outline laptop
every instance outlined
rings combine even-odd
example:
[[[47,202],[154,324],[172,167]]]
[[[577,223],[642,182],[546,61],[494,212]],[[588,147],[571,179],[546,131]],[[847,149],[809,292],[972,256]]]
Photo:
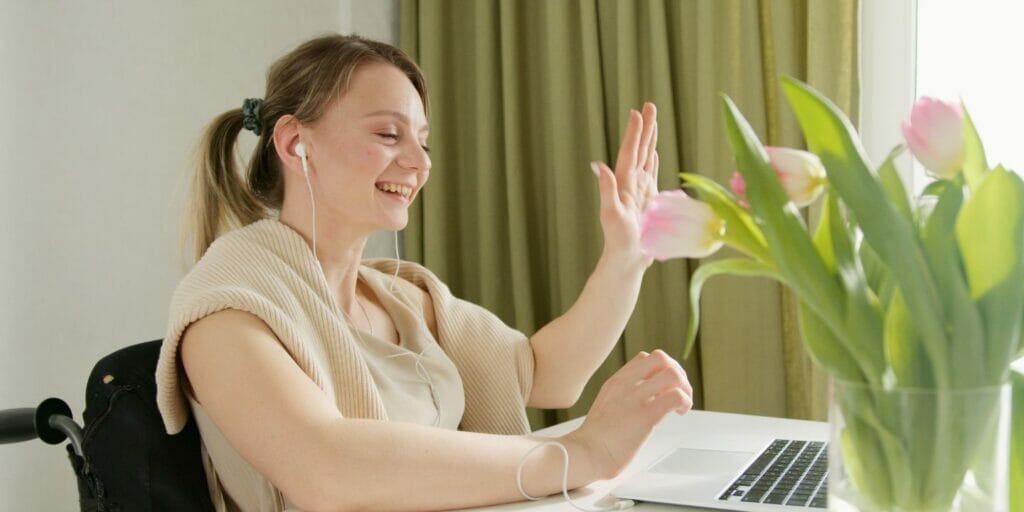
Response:
[[[775,512],[803,511],[810,512],[826,509],[828,470],[828,447],[826,442],[819,440],[771,438],[757,451],[745,451],[727,447],[700,448],[677,446],[649,466],[646,470],[639,472],[614,489],[611,494],[619,498],[734,511]]]

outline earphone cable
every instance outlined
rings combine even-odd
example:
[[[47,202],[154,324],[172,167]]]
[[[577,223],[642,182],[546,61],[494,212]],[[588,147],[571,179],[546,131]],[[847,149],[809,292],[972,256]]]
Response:
[[[525,453],[518,465],[516,472],[516,482],[517,488],[521,495],[528,500],[533,501],[539,500],[542,498],[532,496],[526,493],[522,485],[522,473],[526,460],[534,451],[547,446],[555,446],[562,452],[563,460],[562,487],[562,494],[567,503],[579,510],[586,512],[606,512],[625,509],[634,506],[635,503],[631,500],[619,500],[614,504],[608,507],[600,508],[587,507],[577,503],[569,496],[568,491],[569,456],[567,448],[560,442],[551,440],[541,443],[533,447]]]
[[[306,156],[303,153],[301,160],[310,197],[312,217],[312,246],[314,258],[318,266],[320,266],[322,272],[322,266],[321,266],[317,251],[317,235],[316,208],[314,194],[309,175],[308,165]]]
[[[395,282],[398,276],[401,263],[400,255],[399,250],[398,233],[397,229],[394,233],[395,264],[395,268],[394,273],[391,280],[390,287],[390,291],[393,292],[395,291]]]

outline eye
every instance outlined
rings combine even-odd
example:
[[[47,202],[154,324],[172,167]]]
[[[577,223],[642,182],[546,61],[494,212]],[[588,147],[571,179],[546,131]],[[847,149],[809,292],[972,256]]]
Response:
[[[396,133],[377,133],[378,136],[396,141],[398,140],[398,134]]]

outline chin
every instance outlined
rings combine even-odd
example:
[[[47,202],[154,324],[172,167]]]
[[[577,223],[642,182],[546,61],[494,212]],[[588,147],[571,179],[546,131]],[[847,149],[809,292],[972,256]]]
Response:
[[[408,224],[408,215],[404,215],[400,218],[390,218],[383,222],[380,229],[388,231],[400,231],[404,229]]]

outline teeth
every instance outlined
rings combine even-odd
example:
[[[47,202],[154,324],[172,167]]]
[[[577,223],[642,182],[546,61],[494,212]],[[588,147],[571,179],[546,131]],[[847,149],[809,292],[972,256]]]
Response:
[[[380,184],[376,187],[383,191],[397,193],[401,195],[406,198],[410,196],[412,192],[412,188],[407,186],[395,184],[387,183],[385,184]]]

